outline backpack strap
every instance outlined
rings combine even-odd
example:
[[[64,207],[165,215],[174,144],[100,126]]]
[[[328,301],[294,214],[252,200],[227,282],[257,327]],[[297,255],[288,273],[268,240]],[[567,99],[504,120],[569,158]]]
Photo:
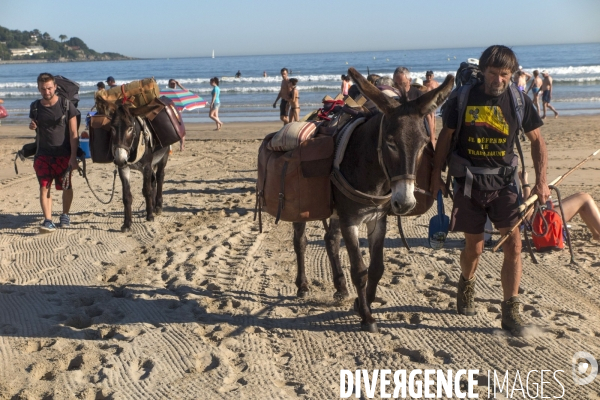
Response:
[[[466,109],[468,98],[472,85],[470,84],[464,84],[453,91],[450,95],[448,101],[456,98],[456,108],[458,117],[457,121],[457,125],[452,137],[450,149],[447,155],[446,162],[446,166],[449,166],[451,161],[452,155],[455,150],[458,143],[458,139],[463,119]],[[445,185],[446,187],[446,193],[450,193],[449,189],[452,178],[449,167]]]

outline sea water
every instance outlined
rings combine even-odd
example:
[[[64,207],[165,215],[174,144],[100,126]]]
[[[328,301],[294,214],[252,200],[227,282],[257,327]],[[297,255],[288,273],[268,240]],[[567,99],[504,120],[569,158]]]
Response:
[[[108,76],[114,76],[118,84],[153,76],[161,87],[166,87],[169,78],[175,78],[187,89],[210,101],[212,88],[209,83],[211,77],[220,77],[221,99],[220,117],[225,123],[235,121],[278,121],[279,110],[272,107],[280,87],[280,69],[286,67],[291,71],[290,76],[298,79],[301,111],[301,116],[319,107],[324,96],[328,95],[334,97],[340,92],[341,77],[351,65],[365,75],[369,72],[390,77],[397,66],[406,66],[414,77],[425,78],[426,70],[433,70],[437,81],[441,82],[447,74],[455,74],[460,63],[468,58],[478,58],[485,48],[461,48],[457,49],[376,51],[366,52],[241,56],[220,57],[217,50],[215,57],[129,60],[125,61],[49,63],[35,64],[0,64],[0,95],[10,116],[1,121],[5,124],[27,123],[30,102],[40,97],[36,85],[36,76],[43,71],[64,76],[81,84],[79,108],[84,115],[93,107],[93,95],[98,81],[105,81]],[[600,113],[600,43],[593,44],[522,46],[513,47],[521,66],[528,72],[546,69],[554,80],[552,104],[563,115]],[[210,122],[207,109],[184,111],[184,120],[188,122]],[[233,78],[239,69],[242,78]]]

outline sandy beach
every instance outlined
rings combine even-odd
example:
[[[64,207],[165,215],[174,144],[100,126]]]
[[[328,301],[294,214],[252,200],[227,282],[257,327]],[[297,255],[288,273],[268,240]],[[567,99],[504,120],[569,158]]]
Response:
[[[461,235],[451,234],[444,249],[436,251],[427,246],[427,224],[434,212],[403,220],[411,252],[402,247],[395,221],[389,220],[385,251],[386,270],[379,287],[380,302],[373,305],[380,332],[374,335],[359,331],[359,317],[351,310],[355,295],[341,304],[332,300],[334,290],[320,223],[308,223],[307,275],[312,289],[307,299],[297,299],[294,281],[296,268],[291,226],[266,215],[263,234],[253,220],[257,151],[263,136],[280,128],[280,123],[226,123],[221,132],[213,132],[214,124],[187,124],[186,151],[172,153],[165,177],[163,214],[146,223],[140,173],[132,176],[134,221],[131,234],[119,232],[124,219],[119,180],[113,203],[104,205],[95,200],[82,177],[73,177],[75,193],[70,227],[45,235],[37,234],[41,216],[37,181],[30,161],[18,162],[20,175],[14,175],[14,152],[34,136],[25,125],[0,127],[0,399],[331,399],[340,397],[340,370],[373,369],[478,369],[479,398],[488,398],[488,371],[510,372],[510,387],[519,369],[523,387],[529,370],[552,370],[564,388],[564,399],[600,399],[600,377],[587,386],[574,385],[571,373],[573,353],[585,350],[600,359],[600,248],[578,216],[570,223],[577,265],[569,265],[569,251],[538,254],[537,266],[524,254],[521,293],[526,321],[536,326],[525,338],[514,338],[500,329],[500,269],[503,255],[486,249],[479,264],[476,294],[477,316],[468,317],[456,315],[456,287],[460,272]],[[546,120],[542,130],[549,152],[549,181],[600,147],[600,115],[563,117]],[[559,186],[564,196],[584,190],[600,202],[600,156],[587,163]],[[88,164],[89,180],[100,198],[109,198],[114,166]],[[545,376],[544,396],[561,397],[562,388],[552,376]],[[343,248],[341,254],[347,281],[351,284],[347,253]],[[60,195],[53,190],[55,221],[61,209]],[[369,260],[365,227],[360,231],[364,257]],[[531,375],[528,389],[534,394],[533,381],[540,383],[540,372]],[[523,398],[519,390],[513,398]],[[530,177],[534,174],[528,159]]]

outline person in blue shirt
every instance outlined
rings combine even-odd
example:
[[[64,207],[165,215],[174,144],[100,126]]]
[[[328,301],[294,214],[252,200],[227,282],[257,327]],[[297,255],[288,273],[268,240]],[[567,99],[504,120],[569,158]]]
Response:
[[[218,116],[218,111],[220,106],[220,102],[219,95],[220,95],[219,80],[216,76],[210,80],[210,85],[214,87],[211,93],[212,97],[210,107],[209,117],[216,123],[217,127],[215,130],[220,130],[223,124],[220,120]]]

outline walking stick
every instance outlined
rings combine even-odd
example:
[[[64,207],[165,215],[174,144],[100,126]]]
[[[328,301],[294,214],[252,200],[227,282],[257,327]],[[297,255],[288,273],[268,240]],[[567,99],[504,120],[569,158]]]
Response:
[[[505,241],[509,238],[513,231],[519,227],[523,222],[525,220],[530,216],[534,209],[533,203],[538,199],[538,195],[534,194],[527,199],[519,208],[519,212],[523,213],[518,222],[500,239],[493,249],[494,252],[498,250]],[[598,149],[564,174],[556,178],[547,185],[550,186],[555,186],[562,182],[563,180],[589,160],[600,152],[600,149]]]

